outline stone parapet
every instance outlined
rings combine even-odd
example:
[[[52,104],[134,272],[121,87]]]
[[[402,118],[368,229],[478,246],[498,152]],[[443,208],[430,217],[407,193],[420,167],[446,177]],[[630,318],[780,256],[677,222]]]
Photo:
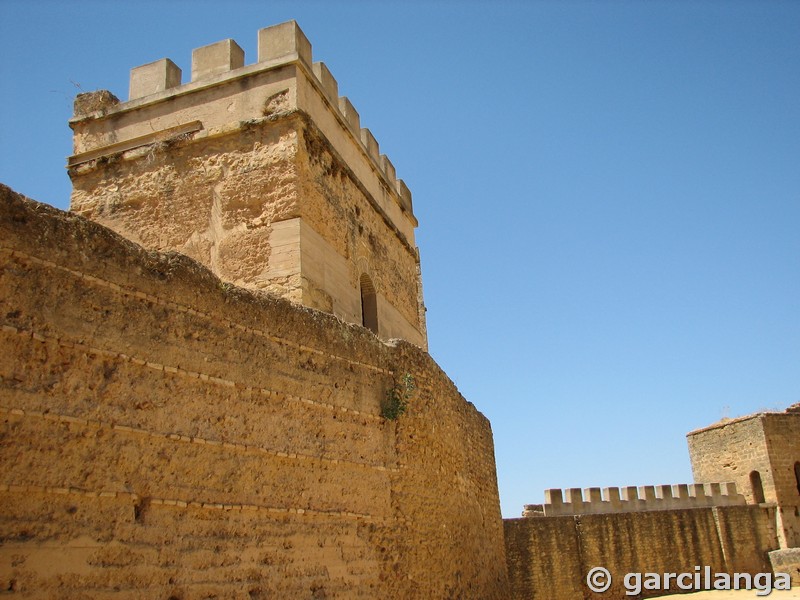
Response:
[[[591,514],[634,512],[742,505],[747,504],[744,496],[738,493],[735,483],[720,483],[663,485],[656,486],[589,488],[551,489],[545,490],[545,503],[538,505],[526,505],[523,513],[523,517],[544,517]]]
[[[182,71],[175,63],[168,58],[164,58],[150,63],[133,68],[130,73],[129,96],[131,100],[165,91],[181,85]]]
[[[229,39],[195,49],[192,53],[192,81],[196,81],[237,69],[244,66],[244,51],[234,40]]]

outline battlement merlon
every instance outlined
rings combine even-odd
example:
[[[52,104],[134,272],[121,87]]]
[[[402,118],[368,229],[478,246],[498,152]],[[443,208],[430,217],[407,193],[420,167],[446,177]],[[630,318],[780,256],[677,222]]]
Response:
[[[545,503],[541,505],[527,505],[522,516],[559,516],[686,509],[695,508],[740,505],[747,504],[744,496],[738,493],[734,483],[689,484],[628,487],[587,488],[583,490],[579,488],[545,490]]]
[[[243,50],[232,40],[224,40],[192,51],[191,81],[182,85],[180,68],[167,58],[131,69],[129,101],[120,102],[106,91],[83,94],[76,99],[74,116],[69,123],[73,131],[73,154],[68,160],[68,168],[91,169],[93,161],[166,140],[179,135],[199,139],[232,133],[261,119],[277,118],[281,113],[301,112],[308,115],[398,230],[413,245],[417,221],[413,214],[411,194],[404,182],[396,177],[395,168],[386,156],[380,154],[378,143],[369,130],[361,128],[358,114],[348,98],[338,96],[338,84],[324,63],[312,63],[312,46],[295,21],[290,21],[258,31],[258,62],[245,66]],[[269,103],[278,97],[277,107]]]

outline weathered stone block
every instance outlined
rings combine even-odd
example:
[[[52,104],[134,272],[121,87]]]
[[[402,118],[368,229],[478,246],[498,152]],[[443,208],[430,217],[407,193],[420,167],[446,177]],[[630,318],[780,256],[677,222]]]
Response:
[[[315,76],[320,83],[323,91],[331,102],[336,106],[338,103],[338,83],[327,67],[323,62],[317,62],[312,65],[312,70]]]
[[[192,53],[192,62],[191,81],[204,79],[242,67],[244,63],[244,50],[232,39],[227,39],[216,43],[194,49]]]
[[[339,110],[347,123],[353,131],[358,132],[360,131],[360,118],[358,113],[355,108],[347,97],[339,97],[338,102]]]
[[[310,66],[312,62],[312,46],[296,22],[292,20],[287,22],[261,29],[258,33],[258,62],[276,59],[295,53]]]
[[[380,156],[379,145],[377,141],[369,129],[363,127],[360,132],[361,140],[368,153],[373,160],[378,161]]]
[[[74,115],[78,116],[82,115],[86,115],[118,105],[120,101],[114,94],[107,90],[98,90],[93,92],[81,93],[76,96],[74,103]]]
[[[771,565],[774,573],[786,573],[790,575],[793,586],[800,586],[800,548],[790,548],[772,551],[768,553]]]
[[[167,57],[132,69],[130,75],[129,98],[131,100],[161,92],[180,85],[182,72],[178,66]]]
[[[398,179],[396,182],[398,193],[400,197],[401,201],[401,205],[404,209],[410,213],[413,212],[412,196],[410,191],[408,187],[402,179]]]
[[[396,172],[395,168],[393,164],[385,154],[380,156],[380,163],[383,170],[387,178],[390,183],[394,183],[396,180]]]

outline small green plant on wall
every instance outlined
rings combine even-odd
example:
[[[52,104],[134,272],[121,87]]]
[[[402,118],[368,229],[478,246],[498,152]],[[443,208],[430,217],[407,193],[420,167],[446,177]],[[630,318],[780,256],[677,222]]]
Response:
[[[404,373],[398,382],[386,392],[386,401],[382,409],[382,417],[392,420],[395,420],[407,410],[408,403],[415,389],[415,382],[413,376],[408,373]]]

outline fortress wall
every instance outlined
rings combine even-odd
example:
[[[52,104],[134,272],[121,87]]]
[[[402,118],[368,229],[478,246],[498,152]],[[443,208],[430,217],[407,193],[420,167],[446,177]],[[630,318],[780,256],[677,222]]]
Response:
[[[695,573],[695,566],[710,567],[712,573],[771,572],[766,552],[777,547],[772,509],[749,506],[726,507],[537,518],[510,519],[504,521],[512,598],[559,600],[626,598],[624,576],[628,573]],[[588,570],[600,566],[610,570],[613,583],[610,590],[601,594],[592,592],[585,583]],[[659,596],[659,592],[651,591],[640,597]]]
[[[0,520],[4,540],[0,553],[0,584],[24,598],[58,599],[89,598],[137,599],[146,598],[332,598],[374,598],[372,590],[380,590],[381,570],[368,538],[367,526],[353,519],[348,523],[333,519],[264,513],[264,511],[172,506],[151,502],[132,505],[130,497],[91,497],[84,493],[55,494],[47,491],[0,492]]]
[[[456,392],[454,385],[429,355],[406,343],[399,343],[395,373],[408,372],[413,374],[419,386],[411,407],[397,422],[396,444],[399,469],[392,473],[392,502],[400,550],[398,567],[401,573],[407,573],[408,581],[384,598],[472,598],[508,600],[502,519],[498,498],[493,441],[488,420]]]
[[[333,598],[506,598],[505,564],[491,433],[487,420],[465,401],[428,355],[410,344],[384,345],[365,329],[342,323],[332,316],[225,285],[197,263],[179,255],[150,253],[88,220],[28,201],[0,186],[0,589],[14,589],[32,598],[125,597]],[[406,372],[418,383],[409,412],[394,423],[379,416],[388,389]]]
[[[575,518],[570,516],[561,517],[508,519],[503,520],[504,526],[511,598],[530,600],[575,600],[583,597],[585,570],[581,562],[580,542]]]
[[[719,537],[723,549],[727,568],[732,572],[772,572],[766,552],[776,549],[779,544],[775,518],[775,507],[763,507],[747,506],[745,507],[727,507],[717,510],[716,515]]]

